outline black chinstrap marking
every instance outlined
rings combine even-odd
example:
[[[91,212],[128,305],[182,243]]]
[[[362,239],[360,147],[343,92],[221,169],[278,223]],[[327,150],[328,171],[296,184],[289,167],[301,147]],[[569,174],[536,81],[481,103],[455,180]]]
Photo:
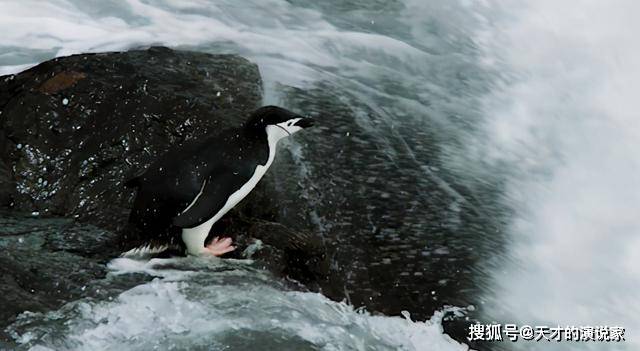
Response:
[[[277,124],[275,126],[279,127],[280,128],[286,132],[290,137],[291,135],[291,133],[290,133],[283,127]]]

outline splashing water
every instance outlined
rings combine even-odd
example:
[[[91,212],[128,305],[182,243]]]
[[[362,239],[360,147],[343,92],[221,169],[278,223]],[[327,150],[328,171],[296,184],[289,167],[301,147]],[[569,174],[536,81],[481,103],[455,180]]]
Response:
[[[486,64],[503,71],[503,78],[483,101],[487,119],[478,156],[487,161],[495,173],[506,174],[505,203],[515,211],[509,225],[510,236],[506,254],[496,268],[491,288],[487,293],[492,317],[502,321],[554,326],[606,325],[627,327],[627,342],[622,344],[583,343],[558,345],[556,349],[638,349],[640,342],[636,335],[640,327],[640,277],[639,273],[640,227],[637,215],[640,204],[640,134],[635,94],[640,86],[640,50],[634,30],[639,28],[633,14],[640,10],[638,3],[630,1],[607,3],[592,1],[565,2],[547,1],[515,2],[511,5],[519,10],[495,23],[493,29],[480,35],[485,46]]]
[[[504,236],[495,237],[505,252],[489,252],[473,271],[483,273],[476,283],[483,288],[481,320],[548,325],[621,325],[628,329],[626,344],[573,344],[543,345],[562,348],[638,349],[640,324],[639,271],[640,228],[637,215],[640,204],[640,131],[634,98],[640,81],[640,60],[635,17],[640,9],[635,1],[469,1],[339,2],[269,1],[237,3],[232,1],[83,1],[55,0],[44,3],[32,1],[2,1],[0,10],[0,74],[13,73],[50,58],[74,53],[119,50],[154,44],[212,52],[236,52],[258,63],[265,82],[265,102],[279,102],[281,85],[307,89],[324,82],[350,105],[366,106],[353,117],[391,159],[407,153],[418,168],[403,170],[413,184],[429,177],[456,200],[452,208],[465,201],[486,217],[507,217]],[[424,323],[360,313],[315,294],[285,291],[262,273],[234,263],[214,265],[217,274],[202,274],[195,269],[211,269],[186,260],[175,265],[194,264],[193,269],[157,270],[156,261],[129,269],[165,277],[128,290],[112,300],[80,300],[47,315],[24,314],[13,330],[26,346],[72,349],[142,348],[150,342],[175,348],[248,347],[250,341],[274,347],[297,349],[424,349],[466,349],[441,335],[440,312]],[[467,187],[501,194],[498,207],[490,206],[486,195],[476,200],[460,194],[424,162],[424,130],[437,130],[439,154]],[[463,240],[469,246],[493,239],[494,229],[483,228]],[[112,267],[121,272],[136,261],[114,261]],[[370,110],[384,117],[378,126],[366,117]],[[539,346],[519,343],[507,347]]]
[[[466,346],[459,344],[443,334],[440,323],[444,312],[438,312],[427,322],[416,322],[398,317],[374,316],[341,303],[331,301],[319,294],[287,291],[270,275],[252,267],[250,261],[186,258],[137,261],[125,258],[112,260],[109,266],[112,271],[107,280],[118,280],[137,272],[157,276],[152,281],[132,288],[115,297],[102,300],[84,299],[68,304],[59,310],[44,314],[25,313],[9,330],[21,344],[21,349],[40,350],[138,350],[161,349],[169,350],[252,349],[307,350],[420,350],[425,344],[434,350],[468,350]]]
[[[444,122],[448,109],[461,111],[468,102],[449,95],[449,77],[457,74],[456,69],[435,70],[428,66],[455,62],[462,67],[469,60],[444,47],[438,52],[428,52],[431,44],[464,48],[421,28],[422,18],[415,11],[434,11],[433,18],[448,9],[438,4],[425,7],[418,2],[404,6],[376,4],[370,8],[362,3],[345,4],[335,3],[336,9],[317,8],[312,2],[298,4],[277,0],[238,4],[232,1],[86,1],[55,0],[50,2],[8,1],[0,3],[0,29],[8,34],[0,38],[0,74],[17,72],[46,59],[77,53],[123,50],[139,46],[160,45],[217,53],[238,53],[258,63],[265,85],[265,103],[278,103],[282,86],[308,88],[319,82],[329,82],[336,91],[350,92],[349,96],[392,119],[391,108],[421,123],[421,117],[427,113]],[[331,302],[316,294],[287,292],[267,284],[259,272],[242,273],[242,282],[225,280],[225,284],[200,276],[197,280],[157,280],[124,292],[113,301],[102,299],[76,302],[45,316],[25,314],[14,327],[15,336],[29,347],[47,347],[55,349],[142,349],[151,344],[164,348],[208,349],[225,346],[251,348],[249,342],[277,348],[342,350],[347,349],[420,349],[425,345],[446,350],[467,349],[442,334],[440,321],[444,312],[438,312],[427,322],[411,322],[398,318],[372,316],[355,312],[344,304]],[[396,12],[405,19],[384,15],[386,9]],[[384,134],[375,127],[367,127],[369,133]],[[377,99],[392,102],[383,109]],[[450,34],[451,41],[467,32]],[[437,74],[432,83],[422,79]],[[426,173],[418,168],[418,176]],[[327,225],[322,218],[317,223]],[[213,279],[223,279],[217,273]]]

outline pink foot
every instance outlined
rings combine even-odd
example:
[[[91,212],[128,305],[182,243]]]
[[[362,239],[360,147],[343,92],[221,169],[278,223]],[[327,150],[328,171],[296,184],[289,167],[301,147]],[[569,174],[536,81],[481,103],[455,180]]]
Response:
[[[205,251],[215,256],[220,256],[228,252],[235,250],[235,246],[232,246],[232,239],[227,237],[228,238],[219,239],[219,237],[215,237],[211,243],[205,247]]]

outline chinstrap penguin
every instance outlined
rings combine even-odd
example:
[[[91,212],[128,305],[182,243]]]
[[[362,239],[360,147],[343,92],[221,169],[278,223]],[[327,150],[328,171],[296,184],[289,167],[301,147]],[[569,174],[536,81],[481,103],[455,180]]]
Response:
[[[252,191],[274,160],[277,142],[281,139],[313,125],[314,119],[303,117],[285,109],[274,106],[265,106],[254,111],[246,122],[240,127],[224,130],[220,134],[189,142],[162,155],[146,169],[144,173],[126,182],[127,186],[138,188],[129,222],[138,230],[142,243],[153,246],[177,245],[177,237],[181,238],[188,254],[193,255],[209,254],[218,256],[235,249],[230,238],[214,238],[210,244],[205,246],[205,241],[213,225]]]

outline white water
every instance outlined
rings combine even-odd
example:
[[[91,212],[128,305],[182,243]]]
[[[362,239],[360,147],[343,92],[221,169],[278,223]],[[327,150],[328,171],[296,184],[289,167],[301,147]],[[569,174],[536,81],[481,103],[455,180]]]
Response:
[[[432,350],[467,350],[467,346],[461,345],[442,334],[441,319],[444,313],[438,312],[427,322],[415,322],[399,317],[372,316],[341,303],[331,301],[319,294],[287,291],[282,289],[268,273],[252,268],[250,261],[186,258],[142,261],[120,258],[108,264],[112,271],[107,279],[116,280],[126,274],[143,273],[159,277],[146,284],[139,285],[107,300],[86,299],[71,303],[59,310],[45,314],[25,314],[12,327],[14,337],[31,350],[191,350],[234,349],[326,350],[423,350],[426,344]]]
[[[154,261],[146,266],[130,260],[115,260],[111,267],[120,273],[108,278],[117,281],[126,272],[142,272],[165,277],[135,287],[107,300],[89,298],[74,302],[45,315],[26,313],[10,328],[23,348],[35,350],[93,350],[208,349],[373,350],[467,350],[468,346],[459,344],[443,334],[441,323],[443,312],[437,312],[430,320],[413,322],[399,317],[374,316],[354,310],[345,304],[330,301],[319,294],[290,292],[274,283],[274,278],[244,264],[192,262],[187,259],[179,261]],[[327,21],[319,11],[293,5],[285,1],[273,0],[239,4],[235,1],[78,1],[55,0],[44,3],[36,1],[0,1],[0,70],[0,74],[16,73],[49,58],[77,53],[123,50],[139,46],[160,45],[205,51],[238,53],[258,63],[265,83],[265,102],[278,102],[277,84],[304,88],[321,79],[335,80],[369,89],[366,93],[388,96],[383,87],[389,76],[413,86],[425,84],[416,72],[425,73],[430,68],[411,64],[435,60],[433,56],[401,40],[375,33],[340,29]],[[417,101],[406,105],[416,112],[425,108]],[[180,269],[157,269],[153,264],[169,264]],[[436,85],[430,84],[434,94],[446,95]],[[437,36],[421,32],[416,33],[436,41]],[[405,15],[419,16],[408,11]]]
[[[480,154],[501,173],[508,173],[505,203],[516,212],[509,225],[509,240],[506,254],[494,276],[493,288],[487,294],[493,315],[504,322],[544,325],[595,325],[623,326],[627,329],[626,344],[589,344],[529,345],[535,348],[564,350],[593,348],[605,350],[640,349],[640,194],[640,115],[638,107],[638,93],[640,89],[640,25],[637,20],[640,4],[636,1],[510,1],[510,7],[518,10],[497,21],[489,32],[481,33],[487,65],[502,71],[504,79],[484,100],[486,139],[481,141]]]
[[[48,58],[82,52],[121,50],[141,45],[161,44],[215,52],[239,52],[258,63],[266,83],[266,102],[278,102],[277,83],[304,88],[321,79],[332,79],[359,90],[360,96],[389,98],[403,115],[445,120],[451,113],[469,119],[481,114],[482,132],[470,136],[464,131],[453,131],[469,137],[466,157],[482,161],[465,165],[477,177],[498,175],[506,180],[504,204],[514,212],[507,231],[507,251],[491,270],[493,277],[486,294],[488,319],[527,324],[620,325],[627,328],[627,348],[638,349],[640,341],[636,336],[640,327],[640,262],[636,253],[640,248],[640,172],[640,126],[635,102],[640,80],[640,51],[636,36],[640,31],[636,18],[640,8],[635,1],[549,1],[469,2],[407,1],[398,22],[362,15],[352,20],[372,26],[370,31],[340,29],[319,11],[276,0],[240,5],[236,2],[174,1],[79,1],[52,0],[45,3],[33,1],[0,1],[0,74],[16,72]],[[437,316],[425,323],[408,323],[400,319],[362,316],[314,295],[269,290],[269,296],[282,300],[285,307],[301,301],[332,312],[324,323],[346,319],[365,335],[377,334],[385,345],[430,345],[448,341],[437,333]],[[117,329],[129,322],[122,315],[137,301],[152,309],[179,301],[197,310],[203,306],[184,292],[189,282],[152,282],[124,293],[117,301],[79,304],[111,321],[103,328],[122,340],[135,330]],[[462,57],[456,52],[449,56],[446,47],[468,35],[484,54],[481,63],[486,71],[497,72],[495,81],[487,82],[490,92],[482,96],[455,96],[443,85],[475,57]],[[161,330],[179,333],[184,330],[163,319],[162,309],[145,317],[140,325],[148,329],[160,320]],[[382,85],[388,81],[399,82],[417,95],[412,100]],[[87,346],[106,341],[91,334],[97,327],[84,334],[71,336]],[[617,349],[623,345],[581,344],[543,347]],[[232,327],[211,316],[195,313],[219,330]],[[314,340],[313,333],[290,326],[287,332]],[[374,31],[385,25],[388,32],[397,27],[397,34],[386,36]],[[402,340],[380,334],[385,327],[396,332]],[[199,330],[185,316],[179,323]],[[430,25],[436,21],[442,32],[434,34]],[[91,318],[81,313],[76,321],[81,324]],[[258,296],[249,295],[236,298],[260,301]],[[298,321],[311,320],[306,313]],[[219,287],[220,291],[238,287]]]

